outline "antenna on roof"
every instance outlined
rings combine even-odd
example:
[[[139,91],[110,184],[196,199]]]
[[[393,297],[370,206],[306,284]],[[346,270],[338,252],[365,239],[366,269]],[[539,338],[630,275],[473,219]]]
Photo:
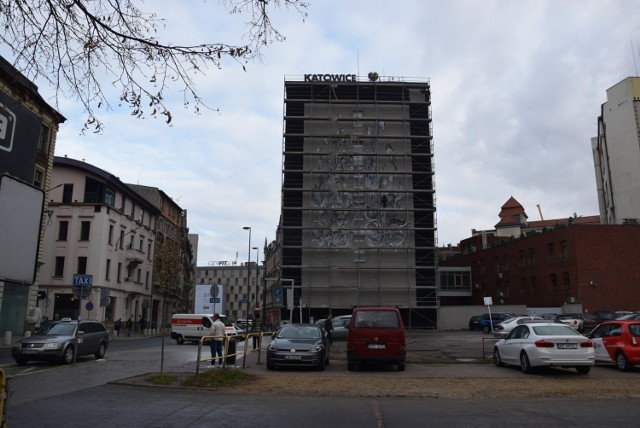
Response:
[[[538,204],[536,205],[540,216],[541,221],[542,220],[544,220],[541,209],[540,204]]]
[[[633,41],[632,39],[630,40],[631,46],[632,54],[634,62],[635,74],[637,77],[638,75],[638,71],[636,61],[635,54],[633,46]],[[640,45],[639,47],[639,54],[640,52]]]

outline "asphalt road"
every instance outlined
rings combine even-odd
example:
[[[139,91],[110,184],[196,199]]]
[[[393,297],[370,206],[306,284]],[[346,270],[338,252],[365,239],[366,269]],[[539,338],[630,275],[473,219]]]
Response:
[[[120,381],[160,370],[159,338],[117,339],[111,343],[105,359],[81,358],[77,364],[66,366],[38,362],[20,368],[7,359],[5,350],[0,351],[0,362],[11,379],[7,411],[8,426],[32,427],[131,427],[270,426],[340,427],[473,426],[517,425],[522,426],[558,425],[587,427],[621,425],[637,426],[640,414],[637,404],[640,394],[602,399],[594,392],[593,398],[556,397],[527,399],[504,397],[496,400],[488,389],[487,397],[478,399],[313,396],[238,394],[219,391],[198,391],[121,385]],[[409,362],[406,371],[382,373],[380,389],[384,389],[384,376],[433,379],[446,378],[490,378],[494,382],[504,378],[521,378],[525,375],[516,369],[497,368],[482,358],[489,355],[493,338],[480,332],[459,331],[443,333],[423,331],[408,333]],[[164,371],[195,371],[196,345],[178,345],[167,339],[163,360]],[[561,383],[565,377],[588,379],[591,385],[598,379],[632,379],[640,377],[640,369],[625,374],[611,367],[595,367],[588,376],[581,376],[567,370],[544,374],[540,378],[552,377]],[[312,374],[320,376],[345,376],[349,382],[357,382],[366,372],[347,372],[344,356],[344,342],[335,342],[332,353],[333,361],[326,371]],[[245,370],[258,374],[266,372],[265,366],[255,363],[255,352],[247,360]],[[296,375],[283,370],[282,376]],[[242,368],[242,359],[237,359],[237,365]]]

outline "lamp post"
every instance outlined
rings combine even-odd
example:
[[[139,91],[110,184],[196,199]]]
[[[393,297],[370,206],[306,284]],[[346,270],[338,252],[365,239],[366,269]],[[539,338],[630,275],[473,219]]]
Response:
[[[256,302],[255,303],[257,307],[259,304],[259,297],[258,299],[259,293],[259,289],[260,285],[259,280],[259,247],[252,247],[252,249],[256,250],[256,289],[255,298]]]
[[[250,311],[250,271],[251,273],[250,267],[250,263],[251,241],[251,227],[245,226],[242,230],[249,230],[249,242],[248,251],[247,272],[248,276],[247,277],[247,303],[246,301],[247,310],[246,315],[247,325],[248,327],[248,323]]]

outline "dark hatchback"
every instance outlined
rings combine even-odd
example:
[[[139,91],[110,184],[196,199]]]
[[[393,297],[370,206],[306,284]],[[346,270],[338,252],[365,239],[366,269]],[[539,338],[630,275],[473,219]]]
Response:
[[[109,337],[108,332],[103,324],[97,321],[65,320],[50,322],[41,327],[33,336],[23,338],[12,347],[12,356],[18,365],[23,365],[31,361],[57,361],[67,364],[74,362],[74,353],[78,356],[93,355],[98,359],[103,358],[109,343]]]
[[[314,324],[286,324],[272,335],[272,340],[267,350],[267,369],[272,370],[278,367],[290,366],[301,367],[314,367],[320,370],[324,370],[325,366],[329,364],[330,344],[326,335],[320,327]]]

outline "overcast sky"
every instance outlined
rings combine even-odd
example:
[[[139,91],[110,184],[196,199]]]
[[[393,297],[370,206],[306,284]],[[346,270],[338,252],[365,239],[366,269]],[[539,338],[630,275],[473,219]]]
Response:
[[[431,79],[436,178],[438,245],[456,244],[470,235],[471,229],[491,229],[497,223],[501,205],[513,195],[524,207],[530,220],[539,220],[538,203],[545,219],[598,214],[598,208],[590,140],[596,134],[596,123],[607,89],[627,77],[638,74],[636,64],[640,64],[640,0],[587,1],[501,0],[312,1],[305,23],[295,12],[282,11],[272,16],[275,25],[287,38],[285,42],[272,44],[263,51],[262,62],[248,63],[246,73],[233,61],[225,61],[221,70],[209,70],[206,77],[196,79],[204,101],[220,110],[195,115],[181,107],[181,97],[176,91],[173,126],[166,126],[161,119],[135,119],[126,111],[103,114],[106,130],[100,135],[79,135],[85,116],[73,102],[61,103],[60,112],[68,118],[58,136],[56,154],[82,160],[113,173],[123,181],[161,188],[188,212],[189,231],[199,235],[198,266],[221,260],[247,261],[249,242],[244,226],[252,226],[251,245],[261,247],[274,239],[280,211],[283,92],[283,79],[308,73],[354,73],[365,77],[371,70],[385,76]],[[168,20],[165,39],[172,42],[239,42],[244,32],[241,17],[227,15],[218,1],[153,1],[143,4]],[[44,82],[36,82],[45,98],[52,93]]]

